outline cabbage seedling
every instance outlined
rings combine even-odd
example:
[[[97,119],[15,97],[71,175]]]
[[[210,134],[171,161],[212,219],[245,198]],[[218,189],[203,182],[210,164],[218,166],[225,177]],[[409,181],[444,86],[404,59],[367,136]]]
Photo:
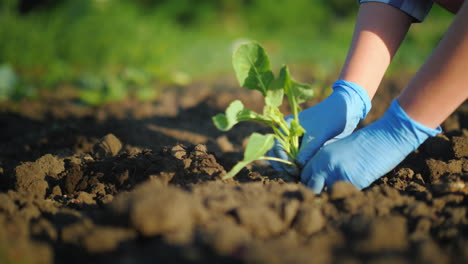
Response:
[[[232,60],[237,79],[241,87],[259,91],[263,94],[265,104],[262,115],[246,108],[241,101],[235,100],[229,105],[224,114],[219,114],[213,117],[213,121],[216,127],[223,131],[228,131],[236,124],[243,121],[255,121],[266,124],[272,128],[273,134],[262,135],[254,132],[250,137],[244,155],[244,159],[234,166],[222,179],[227,179],[233,177],[244,167],[251,162],[257,160],[270,160],[285,163],[292,166],[298,167],[300,165],[295,161],[299,150],[299,139],[305,131],[299,123],[298,114],[301,109],[299,104],[313,97],[313,91],[310,85],[297,82],[292,79],[287,66],[283,65],[276,79],[270,68],[270,64],[269,59],[264,49],[258,43],[248,43],[242,45],[234,52]],[[265,156],[266,152],[274,146],[274,140],[278,141],[289,156],[290,160],[285,160],[278,158]],[[291,122],[287,123],[279,109],[283,102],[284,95],[286,96],[293,113]]]

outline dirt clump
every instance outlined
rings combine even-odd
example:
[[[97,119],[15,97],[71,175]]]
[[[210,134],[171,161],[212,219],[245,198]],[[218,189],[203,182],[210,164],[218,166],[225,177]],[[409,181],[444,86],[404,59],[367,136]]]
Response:
[[[109,205],[111,212],[121,219],[127,221],[129,226],[131,226],[144,236],[151,236],[160,235],[166,233],[191,231],[194,225],[200,217],[200,211],[201,206],[197,201],[193,199],[184,191],[174,187],[164,187],[155,181],[150,181],[135,188],[135,190],[125,195],[120,195],[113,201]],[[159,195],[149,195],[156,192]]]
[[[355,186],[348,182],[340,181],[334,184],[331,188],[330,193],[330,198],[333,199],[343,199],[349,197],[350,197],[359,193]]]
[[[101,139],[100,140],[93,148],[93,152],[95,157],[97,158],[110,157],[116,156],[122,148],[122,144],[119,139],[112,134],[108,134]]]
[[[27,162],[22,164],[14,169],[14,185],[16,190],[20,192],[29,194],[40,198],[44,198],[47,190],[49,186],[47,180],[46,182],[46,177],[49,177],[55,180],[64,169],[64,165],[63,161],[49,154],[48,154],[33,162]]]
[[[456,158],[459,158],[468,157],[468,139],[465,137],[453,137],[452,141],[453,143],[453,150]]]

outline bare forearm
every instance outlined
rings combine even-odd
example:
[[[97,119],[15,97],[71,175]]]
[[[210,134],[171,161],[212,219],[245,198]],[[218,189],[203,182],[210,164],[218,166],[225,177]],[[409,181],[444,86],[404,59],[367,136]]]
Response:
[[[340,75],[340,79],[357,83],[361,85],[368,92],[370,97],[373,97],[393,57],[405,36],[411,24],[411,17],[400,10],[386,4],[375,2],[371,2],[361,4],[358,15],[352,42],[347,58]]]
[[[402,93],[399,98],[399,102],[401,106],[412,119],[429,127],[434,128],[439,125],[460,105],[468,98],[468,74],[466,69],[468,68],[468,2],[465,2],[459,11],[444,37],[432,54]]]

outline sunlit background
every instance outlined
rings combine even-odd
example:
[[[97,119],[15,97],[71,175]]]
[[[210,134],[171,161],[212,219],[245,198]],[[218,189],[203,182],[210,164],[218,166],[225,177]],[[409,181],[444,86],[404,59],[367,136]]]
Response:
[[[0,0],[0,100],[42,99],[48,90],[60,95],[63,87],[76,89],[80,101],[87,104],[98,104],[122,100],[130,96],[142,100],[156,100],[163,88],[172,85],[187,86],[194,82],[201,82],[224,78],[228,80],[233,74],[231,64],[232,49],[236,44],[246,40],[255,40],[262,44],[272,58],[273,67],[278,68],[285,62],[303,75],[325,85],[336,77],[346,54],[351,37],[358,5],[356,0],[327,0],[173,0]],[[398,54],[387,78],[397,78],[401,75],[408,76],[415,72],[442,36],[453,16],[440,8],[434,7],[424,23],[414,25]]]

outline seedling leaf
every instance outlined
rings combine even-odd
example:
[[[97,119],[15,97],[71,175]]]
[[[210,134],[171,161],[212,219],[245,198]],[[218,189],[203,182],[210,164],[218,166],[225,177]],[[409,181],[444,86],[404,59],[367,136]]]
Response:
[[[267,106],[269,105],[265,106],[263,112],[263,116],[267,117],[270,120],[277,124],[281,123],[283,121],[284,117],[284,116],[277,107]]]
[[[294,94],[291,91],[291,84],[292,82],[290,74],[289,69],[286,65],[283,65],[280,70],[279,76],[278,77],[276,81],[275,79],[275,84],[279,85],[280,86],[284,89],[284,92],[288,97]]]
[[[233,177],[242,170],[242,168],[246,167],[250,162],[251,161],[240,161],[221,179],[225,180],[223,179],[228,179]]]
[[[251,110],[247,109],[244,109],[238,113],[237,118],[239,122],[244,121],[256,121],[264,123],[268,125],[272,125],[271,121],[272,121],[268,116],[262,115],[255,112]]]
[[[271,81],[275,78],[270,68],[270,63],[267,55],[263,48],[256,43],[249,43],[240,46],[233,54],[233,66],[240,86],[250,89],[260,91],[265,96]]]
[[[212,118],[215,125],[219,130],[226,131],[230,130],[233,126],[239,122],[237,115],[244,109],[244,106],[240,100],[234,100],[228,107],[225,114],[218,114]]]
[[[253,161],[264,155],[265,153],[273,147],[274,143],[274,136],[273,134],[269,134],[263,135],[258,133],[254,133],[250,136],[244,155],[244,161]]]
[[[265,104],[268,106],[274,107],[276,108],[282,105],[285,92],[285,87],[290,84],[290,79],[288,75],[286,70],[287,70],[286,66],[283,66],[280,71],[279,75],[276,79],[272,81],[271,85],[268,88],[265,98]]]
[[[298,104],[302,103],[308,100],[313,98],[314,92],[312,86],[311,86],[307,84],[297,82],[293,80],[292,79],[291,87],[291,91],[294,95]]]
[[[284,90],[282,89],[271,89],[267,91],[265,99],[265,103],[267,106],[278,107],[282,105],[284,94]]]
[[[264,135],[257,133],[253,133],[250,137],[244,153],[244,159],[235,165],[223,178],[224,179],[232,178],[243,168],[250,163],[258,159],[260,159],[264,156],[266,152],[272,148],[274,144],[274,134],[268,134]]]

